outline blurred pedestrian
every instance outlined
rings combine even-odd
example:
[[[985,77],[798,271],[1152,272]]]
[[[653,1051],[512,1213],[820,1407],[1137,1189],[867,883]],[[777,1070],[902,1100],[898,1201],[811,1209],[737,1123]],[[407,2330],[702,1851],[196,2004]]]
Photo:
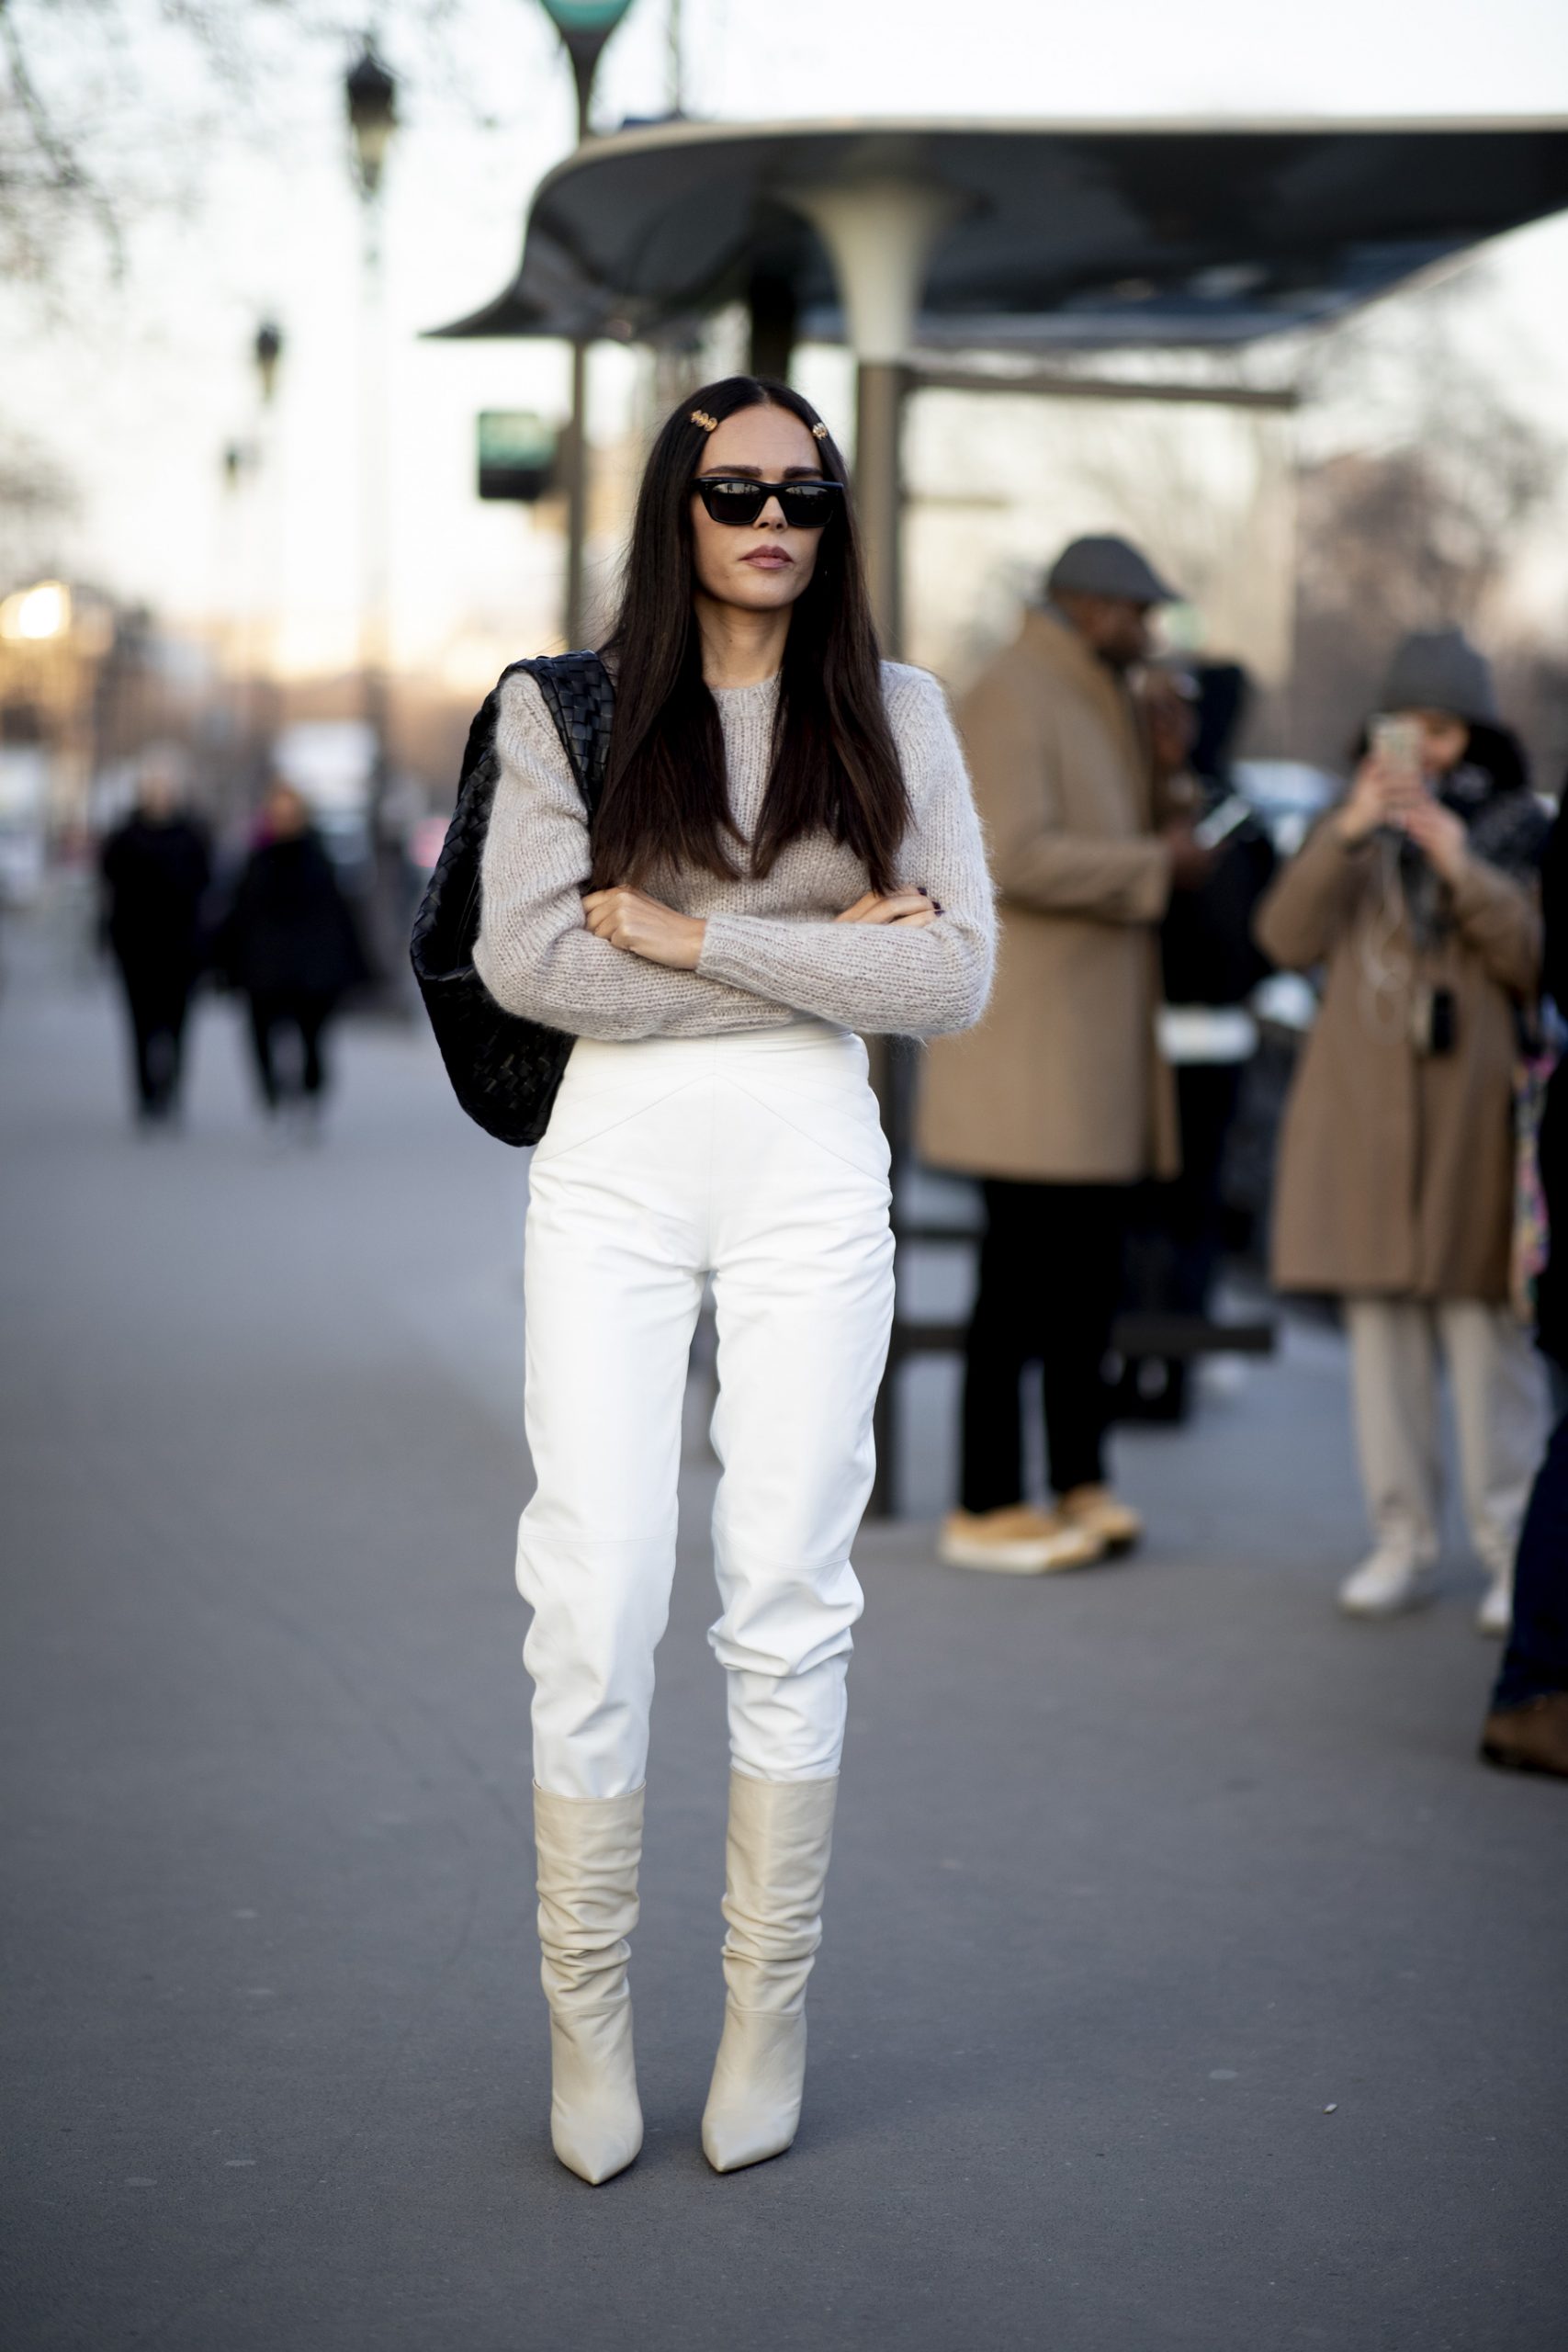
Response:
[[[1547,1209],[1551,1250],[1536,1288],[1537,1337],[1550,1371],[1555,1428],[1529,1498],[1516,1559],[1512,1625],[1483,1733],[1481,1755],[1493,1765],[1568,1778],[1568,1057],[1560,1057],[1549,1082],[1540,1131],[1540,1171]],[[1560,813],[1544,855],[1541,872],[1544,937],[1543,986],[1561,1017],[1568,1009],[1568,828]]]
[[[1322,1001],[1282,1121],[1273,1235],[1274,1278],[1281,1289],[1339,1295],[1350,1339],[1356,1434],[1375,1546],[1340,1588],[1340,1604],[1353,1615],[1388,1616],[1428,1595],[1439,1527],[1438,1358],[1447,1359],[1469,1532],[1489,1581],[1479,1621],[1484,1632],[1506,1631],[1514,1551],[1542,1429],[1540,1371],[1509,1297],[1516,1179],[1513,1090],[1522,1013],[1532,1008],[1541,973],[1538,871],[1547,820],[1530,790],[1518,742],[1499,722],[1489,665],[1457,628],[1413,635],[1397,650],[1382,690],[1382,712],[1346,799],[1322,820],[1262,903],[1257,925],[1261,945],[1283,966],[1324,968]]]
[[[303,797],[288,784],[276,783],[266,796],[257,841],[244,865],[217,942],[216,958],[226,977],[247,998],[256,1079],[266,1113],[294,1112],[312,1127],[318,1123],[328,1083],[324,1035],[345,993],[367,976],[356,923]]]
[[[104,842],[100,861],[105,935],[119,971],[130,1029],[136,1119],[144,1128],[171,1124],[178,1117],[184,1067],[184,1042],[191,997],[201,962],[203,902],[210,876],[210,853],[206,832],[180,806],[174,775],[162,762],[152,762],[141,776],[134,808]]]
[[[1247,1066],[1258,1047],[1258,1030],[1247,1001],[1269,967],[1253,938],[1252,916],[1275,871],[1276,856],[1269,834],[1235,788],[1230,754],[1252,691],[1245,671],[1234,662],[1182,661],[1155,665],[1142,683],[1156,785],[1192,802],[1198,837],[1217,847],[1213,870],[1193,888],[1173,891],[1159,937],[1165,1002],[1160,1017],[1161,1051],[1174,1071],[1180,1154],[1179,1174],[1142,1187],[1133,1222],[1125,1302],[1133,1312],[1207,1323],[1223,1250],[1224,1159]],[[1127,1358],[1117,1388],[1116,1419],[1179,1422],[1186,1417],[1189,1358]]]
[[[887,1156],[858,1030],[928,1033],[973,1022],[985,1001],[991,959],[991,892],[961,752],[937,682],[877,656],[842,458],[812,407],[785,386],[737,377],[707,388],[669,417],[653,445],[637,503],[611,661],[615,692],[606,783],[593,826],[538,677],[511,673],[469,740],[498,777],[484,851],[475,970],[501,1007],[577,1038],[531,1170],[525,1257],[528,1444],[539,1482],[519,1528],[517,1581],[535,1611],[529,1637],[543,1977],[551,2010],[553,2143],[562,2163],[594,2183],[626,2168],[641,2145],[625,1941],[636,1920],[651,1692],[674,1565],[682,1393],[705,1276],[713,1276],[718,1338],[715,1556],[723,1610],[708,1638],[727,1671],[730,1749],[724,2023],[702,2128],[707,2162],[724,2173],[776,2156],[793,2142],[804,2088],[806,1986],[817,1950],[837,1796],[852,1631],[863,1604],[849,1550],[873,1481],[873,1417],[894,1306]]]
[[[931,1163],[981,1178],[987,1219],[964,1375],[961,1507],[944,1521],[938,1548],[948,1565],[1024,1574],[1087,1564],[1137,1542],[1141,1521],[1109,1487],[1104,1447],[1111,1401],[1104,1367],[1122,1283],[1124,1236],[1133,1188],[1149,1173],[1174,1174],[1179,1161],[1173,1086],[1156,1047],[1159,930],[1173,888],[1201,879],[1213,861],[1156,783],[1147,733],[1127,679],[1149,653],[1149,613],[1172,594],[1136,548],[1114,537],[1075,540],[1050,571],[1046,599],[972,690],[960,715],[1001,899],[998,981],[988,1015],[970,1037],[938,1040],[930,1050],[920,1115],[921,1151]],[[1021,1443],[1021,1375],[1030,1361],[1043,1362],[1046,1455],[1055,1508],[1041,1511],[1024,1501]]]

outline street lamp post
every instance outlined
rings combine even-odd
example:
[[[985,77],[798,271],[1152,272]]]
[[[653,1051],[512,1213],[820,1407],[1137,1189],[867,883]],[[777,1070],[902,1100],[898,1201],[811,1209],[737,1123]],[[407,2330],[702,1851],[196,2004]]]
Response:
[[[568,648],[578,648],[586,629],[584,556],[587,526],[588,481],[586,428],[587,338],[575,337],[571,345],[570,419],[563,445],[561,471],[567,496],[567,532],[564,623]],[[628,10],[632,0],[541,0],[567,51],[573,74],[577,104],[577,136],[580,146],[591,136],[591,107],[594,79],[604,47]]]
[[[388,571],[385,352],[381,203],[385,163],[397,122],[397,84],[367,33],[360,54],[345,74],[344,94],[362,223],[361,443],[360,509],[362,574],[360,654],[363,712],[372,744],[367,815],[370,865],[370,911],[375,962],[384,973],[400,967],[393,934],[396,926],[397,862],[386,835],[386,808],[389,781],[388,661]]]
[[[366,35],[360,55],[345,76],[345,95],[348,118],[354,142],[356,177],[362,196],[372,199],[379,194],[386,155],[397,124],[395,79],[377,53],[371,35]]]
[[[257,779],[252,772],[265,718],[265,614],[260,605],[265,563],[264,541],[267,513],[257,510],[256,483],[266,477],[270,452],[269,419],[283,349],[282,331],[269,318],[257,324],[248,353],[254,370],[259,403],[249,433],[226,444],[220,460],[225,496],[222,594],[225,662],[231,674],[232,756],[228,785],[234,792],[248,792]]]
[[[632,0],[543,0],[543,4],[567,51],[571,65],[576,90],[578,120],[577,132],[579,145],[591,135],[590,115],[593,83],[604,47],[628,11]]]
[[[272,320],[265,320],[256,329],[253,347],[253,356],[263,408],[270,407],[275,395],[277,372],[283,350],[283,335],[278,326]]]
[[[261,745],[275,728],[276,717],[276,684],[274,667],[282,523],[278,464],[278,439],[273,410],[284,345],[282,331],[271,318],[265,318],[254,331],[251,351],[258,397],[254,436],[242,465],[254,478],[243,526],[243,621],[241,641],[242,745]]]

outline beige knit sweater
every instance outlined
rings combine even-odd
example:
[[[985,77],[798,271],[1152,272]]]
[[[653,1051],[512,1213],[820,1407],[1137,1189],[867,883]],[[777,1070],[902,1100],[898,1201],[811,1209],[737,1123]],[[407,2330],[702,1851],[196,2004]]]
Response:
[[[496,735],[500,769],[482,864],[480,922],[473,962],[485,985],[503,1008],[576,1035],[615,1041],[775,1027],[807,1015],[854,1031],[929,1035],[964,1029],[977,1022],[987,997],[996,946],[992,891],[964,761],[941,688],[926,672],[884,663],[885,701],[909,794],[913,820],[897,861],[900,886],[925,888],[944,910],[933,923],[914,929],[833,922],[869,886],[861,861],[824,832],[795,841],[762,879],[672,871],[649,881],[650,893],[706,923],[697,970],[670,970],[598,939],[586,927],[580,900],[591,869],[587,829],[579,788],[534,680],[516,675],[502,689]],[[770,763],[777,681],[715,694],[724,734],[732,814],[749,842],[757,825]]]

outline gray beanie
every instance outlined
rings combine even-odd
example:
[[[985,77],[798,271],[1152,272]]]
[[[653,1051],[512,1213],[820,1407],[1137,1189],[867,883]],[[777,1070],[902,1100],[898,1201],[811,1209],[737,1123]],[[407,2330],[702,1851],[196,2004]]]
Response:
[[[1500,721],[1489,662],[1458,628],[1413,633],[1402,642],[1393,658],[1383,684],[1380,707],[1390,712],[1433,709],[1472,723],[1496,725]]]
[[[1142,554],[1126,540],[1113,535],[1077,537],[1064,549],[1046,575],[1046,594],[1077,593],[1119,599],[1145,605],[1179,601],[1173,591],[1161,580]]]

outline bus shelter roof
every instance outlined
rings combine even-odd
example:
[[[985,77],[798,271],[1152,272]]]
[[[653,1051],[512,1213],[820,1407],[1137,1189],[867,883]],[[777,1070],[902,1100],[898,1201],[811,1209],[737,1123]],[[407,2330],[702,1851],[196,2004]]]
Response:
[[[1323,323],[1481,241],[1568,207],[1568,119],[1202,123],[822,121],[796,124],[653,123],[592,139],[548,175],[534,198],[518,274],[494,300],[438,335],[660,339],[763,283],[791,302],[803,337],[834,341],[845,329],[829,253],[796,203],[820,190],[892,179],[942,192],[951,210],[930,252],[915,334],[920,346],[1021,350],[1243,345],[1275,333]]]

